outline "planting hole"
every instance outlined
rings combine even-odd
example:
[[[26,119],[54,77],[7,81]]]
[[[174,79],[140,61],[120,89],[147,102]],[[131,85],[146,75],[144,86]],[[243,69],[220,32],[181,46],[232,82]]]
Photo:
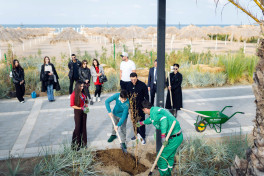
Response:
[[[137,168],[136,166],[136,162],[135,157],[128,153],[127,154],[123,153],[121,149],[111,149],[107,150],[102,150],[96,151],[96,158],[105,165],[109,166],[114,165],[119,167],[121,171],[125,172],[131,175],[134,175],[139,174],[146,171],[148,168],[142,164],[140,163],[137,164]]]

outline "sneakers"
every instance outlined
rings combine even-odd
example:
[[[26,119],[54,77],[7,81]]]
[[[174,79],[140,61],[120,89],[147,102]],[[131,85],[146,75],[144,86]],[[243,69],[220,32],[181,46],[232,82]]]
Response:
[[[146,143],[145,139],[142,138],[141,143],[143,145],[147,144]]]
[[[121,143],[121,145],[123,149],[127,149],[126,144],[125,143]]]
[[[99,96],[97,99],[98,103],[99,102],[101,101]]]
[[[131,139],[132,141],[137,139],[136,138],[134,135]]]
[[[138,132],[137,137],[141,142],[142,145],[145,145],[146,143],[145,139],[143,138],[142,137]],[[135,138],[135,137],[134,136],[134,138]],[[131,137],[131,139],[132,139],[132,138]]]
[[[21,101],[20,103],[25,103],[25,101]]]
[[[68,97],[69,100],[71,96],[71,93]]]
[[[89,99],[90,105],[93,105],[93,103],[92,99]]]
[[[117,137],[116,135],[111,135],[109,139],[108,140],[109,143],[113,142]]]

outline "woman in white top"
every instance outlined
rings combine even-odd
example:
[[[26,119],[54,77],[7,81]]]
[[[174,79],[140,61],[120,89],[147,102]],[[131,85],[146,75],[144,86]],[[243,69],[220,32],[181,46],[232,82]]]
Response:
[[[59,77],[58,76],[55,68],[53,64],[51,63],[50,62],[50,58],[47,56],[45,56],[44,59],[44,63],[41,67],[40,80],[42,83],[41,92],[45,92],[47,91],[48,100],[51,102],[55,101],[54,96],[53,89],[57,89],[55,90],[58,91],[60,90],[60,86],[58,81]]]

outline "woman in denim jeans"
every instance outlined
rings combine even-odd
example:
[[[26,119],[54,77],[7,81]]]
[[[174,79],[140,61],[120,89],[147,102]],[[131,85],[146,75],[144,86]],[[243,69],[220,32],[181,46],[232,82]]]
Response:
[[[45,56],[44,59],[44,63],[41,67],[40,80],[42,83],[41,92],[45,92],[47,91],[48,100],[51,102],[55,101],[54,96],[53,89],[57,89],[55,90],[58,91],[60,90],[59,80],[58,82],[59,77],[58,76],[55,68],[53,64],[51,63],[50,62],[50,58],[47,56]]]

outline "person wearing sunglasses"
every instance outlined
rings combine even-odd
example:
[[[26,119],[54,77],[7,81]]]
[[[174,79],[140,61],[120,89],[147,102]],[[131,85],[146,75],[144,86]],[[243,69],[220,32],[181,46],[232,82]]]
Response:
[[[179,73],[179,64],[174,64],[173,67],[173,72],[170,73],[170,85],[172,86],[169,86],[168,77],[166,82],[168,89],[169,90],[171,90],[172,97],[173,107],[171,105],[170,96],[170,92],[171,91],[168,91],[167,96],[165,108],[168,109],[176,109],[176,112],[182,108],[182,90],[181,86],[182,82],[182,75],[183,74]]]

